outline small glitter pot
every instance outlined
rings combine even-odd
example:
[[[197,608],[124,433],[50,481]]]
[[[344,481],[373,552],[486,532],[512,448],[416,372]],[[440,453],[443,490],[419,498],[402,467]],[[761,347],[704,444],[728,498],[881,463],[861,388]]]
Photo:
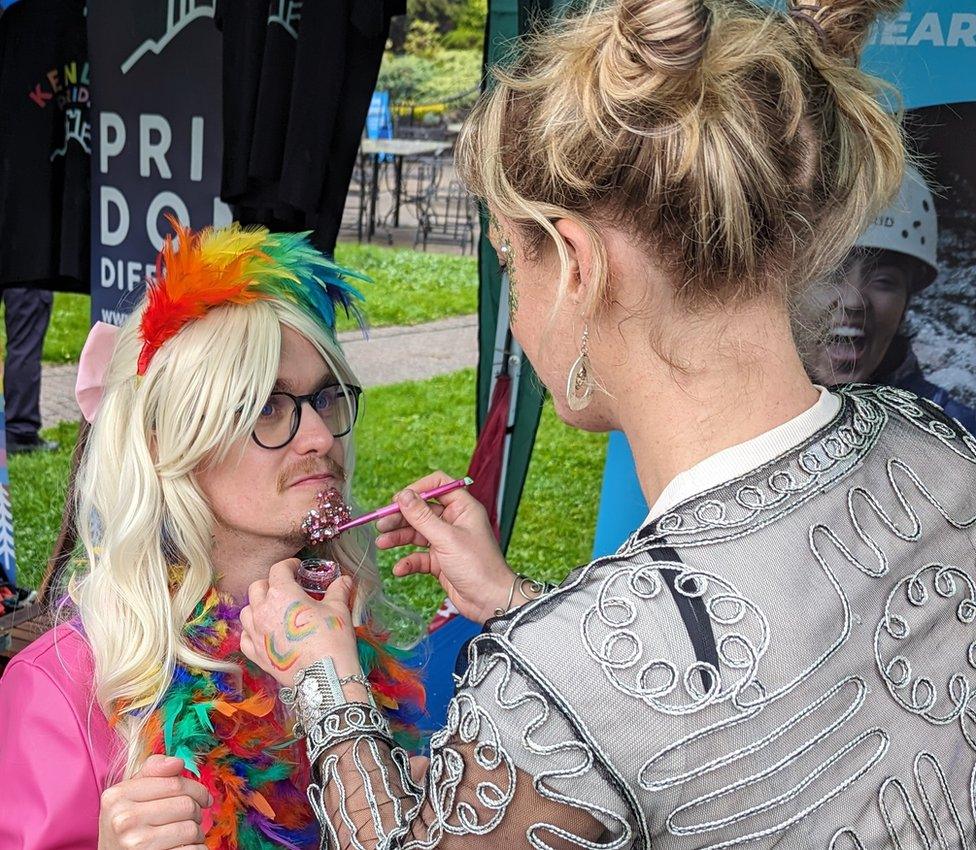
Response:
[[[302,561],[297,572],[297,581],[310,597],[319,600],[323,598],[326,590],[340,574],[340,567],[335,561],[323,559],[311,558]]]

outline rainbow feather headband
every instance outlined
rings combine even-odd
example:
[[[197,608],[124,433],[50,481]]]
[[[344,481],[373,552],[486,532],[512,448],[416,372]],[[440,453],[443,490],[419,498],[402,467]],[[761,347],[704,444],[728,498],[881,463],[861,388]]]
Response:
[[[356,318],[362,328],[366,325],[357,303],[364,297],[347,279],[353,278],[368,282],[367,276],[339,266],[311,245],[307,233],[271,233],[264,227],[243,228],[237,223],[220,229],[208,228],[194,232],[170,218],[175,234],[168,237],[157,258],[155,274],[148,280],[147,305],[141,318],[140,334],[143,344],[138,360],[137,375],[144,375],[155,353],[188,323],[205,315],[211,309],[226,304],[246,304],[261,300],[283,299],[293,302],[334,336],[337,304]]]

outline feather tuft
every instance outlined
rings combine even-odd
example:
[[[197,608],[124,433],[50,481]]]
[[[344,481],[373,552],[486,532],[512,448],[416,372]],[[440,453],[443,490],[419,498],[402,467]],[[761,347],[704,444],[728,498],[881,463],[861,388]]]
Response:
[[[140,321],[140,337],[143,343],[138,359],[137,374],[144,376],[156,352],[188,323],[225,304],[248,304],[259,300],[280,299],[291,301],[334,337],[337,307],[356,319],[365,334],[366,321],[360,305],[365,297],[349,280],[371,282],[368,276],[340,266],[313,246],[307,233],[271,233],[264,227],[243,228],[236,223],[224,228],[206,228],[195,233],[170,216],[174,234],[167,237],[157,258],[155,272],[147,283],[146,305]]]

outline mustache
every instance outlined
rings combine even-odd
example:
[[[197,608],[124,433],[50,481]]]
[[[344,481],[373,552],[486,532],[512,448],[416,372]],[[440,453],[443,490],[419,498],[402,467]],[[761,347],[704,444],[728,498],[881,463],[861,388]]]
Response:
[[[345,469],[329,457],[315,459],[311,458],[299,462],[278,474],[277,482],[277,492],[281,495],[293,480],[315,475],[328,474],[332,476],[340,483],[345,483],[346,479]]]

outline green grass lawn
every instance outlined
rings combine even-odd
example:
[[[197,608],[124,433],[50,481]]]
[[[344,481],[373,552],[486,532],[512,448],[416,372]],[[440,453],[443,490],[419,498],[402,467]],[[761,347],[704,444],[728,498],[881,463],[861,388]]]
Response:
[[[471,314],[477,311],[477,262],[475,258],[353,243],[340,243],[336,250],[336,262],[370,275],[374,282],[360,287],[366,298],[365,310],[372,326],[413,325],[450,316]],[[77,294],[55,293],[51,324],[45,339],[43,360],[50,363],[77,362],[89,329],[90,297]],[[339,330],[355,329],[356,322],[340,316]],[[5,332],[0,322],[0,351],[5,350]]]
[[[366,299],[365,309],[371,325],[378,327],[394,325],[414,325],[450,316],[476,313],[478,289],[477,262],[476,257],[421,252],[406,248],[392,248],[354,243],[340,243],[336,249],[336,260],[341,264],[369,275],[374,282],[360,287]],[[340,331],[355,328],[355,323],[343,318],[339,322]]]
[[[473,400],[475,380],[473,369],[451,375],[368,390],[358,431],[357,462],[354,479],[356,499],[365,509],[383,505],[399,488],[438,467],[453,475],[463,475],[474,443]],[[557,419],[551,405],[546,405],[509,554],[514,569],[540,579],[561,580],[569,570],[590,558],[605,448],[605,436],[571,430]],[[70,459],[78,425],[64,423],[44,434],[61,442],[62,450],[51,455],[13,456],[10,460],[11,493],[20,584],[37,585],[58,530]],[[391,597],[428,618],[438,606],[443,596],[435,580],[425,576],[393,580],[389,571],[397,556],[383,551],[379,561]]]

